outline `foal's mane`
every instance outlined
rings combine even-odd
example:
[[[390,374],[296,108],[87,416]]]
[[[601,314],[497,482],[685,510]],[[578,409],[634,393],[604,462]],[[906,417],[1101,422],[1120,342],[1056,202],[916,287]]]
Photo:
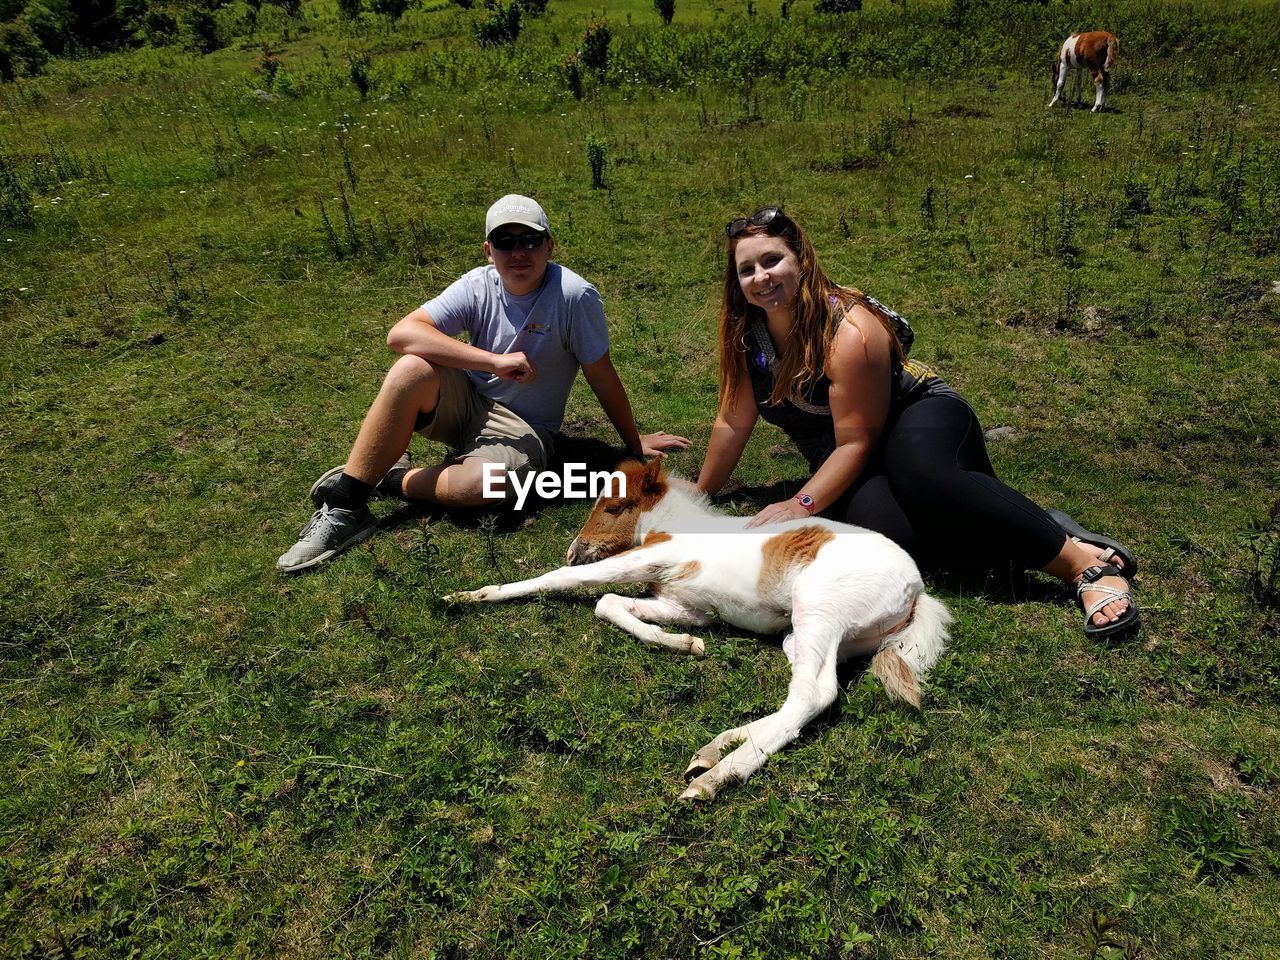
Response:
[[[710,496],[700,490],[689,480],[663,466],[657,476],[665,487],[665,492],[644,511],[642,524],[649,529],[660,529],[672,524],[687,524],[705,518],[723,516],[712,504]]]

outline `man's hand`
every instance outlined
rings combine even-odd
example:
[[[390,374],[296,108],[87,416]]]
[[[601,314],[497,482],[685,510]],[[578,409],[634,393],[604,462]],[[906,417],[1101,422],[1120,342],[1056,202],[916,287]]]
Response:
[[[660,456],[667,452],[676,452],[686,449],[690,442],[687,438],[663,432],[655,432],[641,435],[642,453],[646,456]]]
[[[495,355],[493,367],[493,373],[501,379],[513,381],[519,383],[528,383],[536,378],[536,370],[523,352]]]
[[[761,525],[805,518],[810,516],[809,512],[797,501],[793,499],[770,504],[755,515],[747,525],[747,529]]]

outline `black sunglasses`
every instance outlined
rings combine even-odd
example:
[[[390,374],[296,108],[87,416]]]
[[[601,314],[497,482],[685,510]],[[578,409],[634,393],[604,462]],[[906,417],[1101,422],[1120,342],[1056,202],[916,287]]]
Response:
[[[767,207],[759,210],[750,216],[737,218],[729,222],[726,226],[726,235],[730,238],[735,238],[750,226],[762,227],[767,226],[779,218],[786,223],[790,223],[790,218],[778,207]]]
[[[546,240],[546,233],[538,231],[530,231],[519,234],[505,233],[495,233],[489,236],[489,243],[495,248],[504,252],[509,252],[515,249],[517,245],[525,250],[534,250],[540,248]]]

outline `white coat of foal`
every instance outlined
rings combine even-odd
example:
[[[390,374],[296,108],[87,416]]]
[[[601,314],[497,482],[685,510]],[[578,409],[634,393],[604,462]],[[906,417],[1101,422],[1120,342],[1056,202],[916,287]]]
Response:
[[[1072,35],[1064,42],[1054,63],[1053,72],[1055,91],[1048,106],[1053,107],[1062,97],[1066,84],[1068,70],[1076,70],[1073,100],[1078,102],[1081,97],[1082,79],[1086,68],[1092,75],[1095,88],[1095,103],[1091,112],[1105,108],[1107,88],[1118,50],[1118,39],[1113,35],[1102,30]]]
[[[736,626],[763,634],[787,632],[782,646],[793,670],[786,699],[778,712],[721,733],[695,753],[684,775],[692,781],[681,799],[710,801],[720,787],[744,781],[834,702],[838,693],[837,664],[850,657],[875,653],[870,667],[890,695],[919,707],[919,681],[945,651],[950,614],[943,604],[925,593],[917,565],[903,549],[878,533],[817,517],[746,529],[748,518],[720,515],[692,484],[665,471],[659,459],[648,464],[626,463],[619,468],[627,478],[623,496],[603,495],[567,553],[568,565],[532,579],[449,595],[449,602],[501,601],[538,593],[614,583],[648,582],[653,596],[636,598],[607,593],[598,601],[595,613],[646,643],[697,656],[705,654],[703,639],[665,631],[656,625],[702,626],[716,617]]]

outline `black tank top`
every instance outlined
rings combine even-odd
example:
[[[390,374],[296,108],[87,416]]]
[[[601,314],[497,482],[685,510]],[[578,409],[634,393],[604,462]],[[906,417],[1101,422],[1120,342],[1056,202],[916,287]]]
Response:
[[[761,417],[785,432],[809,463],[811,472],[815,472],[835,448],[834,423],[829,402],[830,380],[824,374],[802,387],[800,399],[786,399],[776,404],[771,400],[779,362],[774,344],[763,318],[753,317],[748,319],[746,331],[746,364],[756,406]],[[888,420],[892,422],[909,405],[927,397],[947,395],[961,397],[927,365],[913,360],[898,361],[895,356],[890,379],[890,407]],[[914,332],[905,318],[864,294],[858,299],[871,309],[880,312],[890,320],[905,354],[914,341]],[[839,303],[832,297],[833,307]]]

